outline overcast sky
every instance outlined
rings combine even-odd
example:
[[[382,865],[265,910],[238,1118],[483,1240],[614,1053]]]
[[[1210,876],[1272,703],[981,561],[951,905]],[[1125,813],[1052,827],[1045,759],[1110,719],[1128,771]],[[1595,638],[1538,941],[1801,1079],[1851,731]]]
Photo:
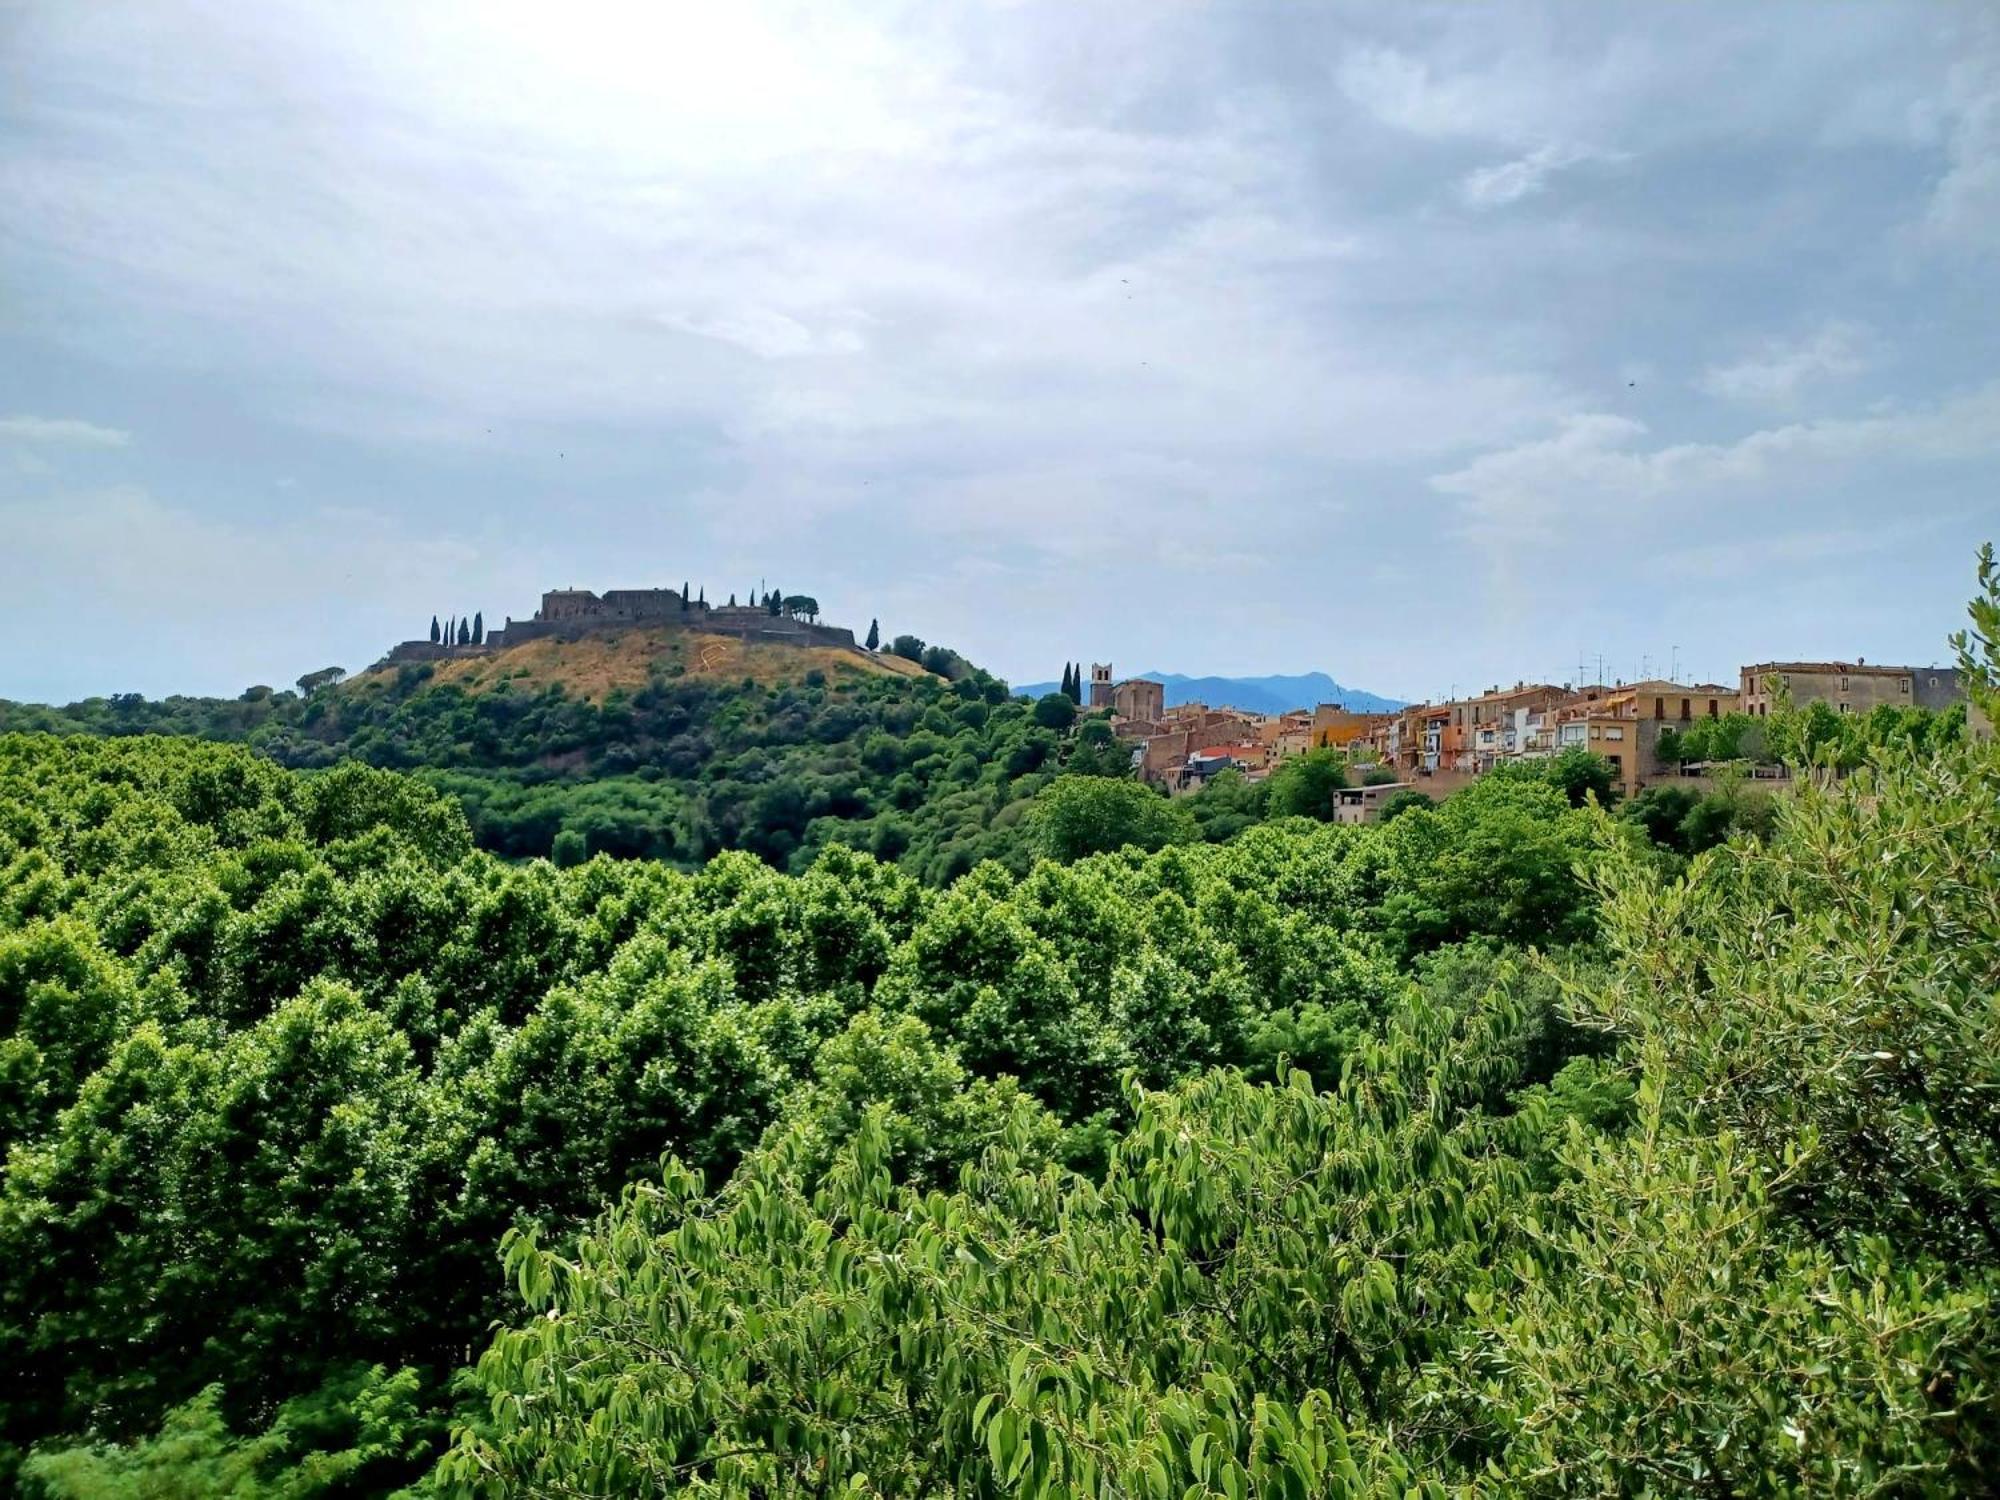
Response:
[[[702,3],[0,2],[0,697],[238,690],[334,662],[356,669],[445,609],[526,616],[544,587],[705,586],[711,601],[764,581],[817,596],[835,621],[940,640],[1015,681],[1055,676],[1065,658],[1192,673],[1326,670],[1348,684],[1411,698],[1596,669],[1733,679],[1742,662],[1790,655],[1942,660],[1982,541],[2000,532],[2000,13],[1975,5],[1326,6],[1168,3],[764,7]]]

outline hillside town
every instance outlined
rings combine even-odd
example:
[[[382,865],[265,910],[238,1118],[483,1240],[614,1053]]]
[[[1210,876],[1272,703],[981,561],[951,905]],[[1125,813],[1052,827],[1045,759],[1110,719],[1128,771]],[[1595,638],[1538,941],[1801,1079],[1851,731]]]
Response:
[[[1661,753],[1697,722],[1737,715],[1764,720],[1781,701],[1800,708],[1818,702],[1843,715],[1866,715],[1880,706],[1940,710],[1965,700],[1958,672],[1949,667],[1872,664],[1858,657],[1855,661],[1762,661],[1742,666],[1735,685],[1650,679],[1615,683],[1518,683],[1450,701],[1415,703],[1390,712],[1359,713],[1332,702],[1273,715],[1193,702],[1166,707],[1164,684],[1144,678],[1115,680],[1110,664],[1092,664],[1085,708],[1109,712],[1113,733],[1130,748],[1137,776],[1173,795],[1195,791],[1224,771],[1260,781],[1287,757],[1333,748],[1363,772],[1362,782],[1341,792],[1337,821],[1372,822],[1390,796],[1411,788],[1441,797],[1505,762],[1548,758],[1579,747],[1606,760],[1622,797],[1664,780],[1704,782],[1711,768],[1703,762]]]

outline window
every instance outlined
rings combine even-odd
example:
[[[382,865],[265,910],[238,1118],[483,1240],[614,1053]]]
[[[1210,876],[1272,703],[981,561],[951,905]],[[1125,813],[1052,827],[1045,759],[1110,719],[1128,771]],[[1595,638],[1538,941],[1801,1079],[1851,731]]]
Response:
[[[1851,704],[1843,700],[1838,705],[1838,711],[1843,714],[1849,714],[1853,711]]]
[[[1663,697],[1656,696],[1654,702],[1654,712],[1653,716],[1655,720],[1660,720],[1665,718],[1664,707],[1665,701]]]
[[[1691,716],[1690,703],[1690,698],[1683,697],[1680,701],[1680,705],[1679,718],[1683,721],[1689,720]]]
[[[1906,677],[1900,680],[1899,688],[1901,693],[1906,696],[1910,695],[1912,688],[1911,678]]]
[[[1604,738],[1613,741],[1622,741],[1623,735],[1622,728],[1613,727],[1605,730]]]

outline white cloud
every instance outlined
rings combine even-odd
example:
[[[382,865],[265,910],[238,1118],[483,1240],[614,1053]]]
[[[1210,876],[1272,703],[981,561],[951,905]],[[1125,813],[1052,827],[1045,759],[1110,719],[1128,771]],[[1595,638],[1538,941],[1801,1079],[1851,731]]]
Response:
[[[1745,499],[1766,507],[1812,491],[1887,460],[1902,465],[1947,464],[2000,453],[2000,381],[1934,405],[1853,418],[1816,420],[1757,430],[1733,441],[1679,443],[1649,449],[1639,445],[1648,428],[1634,419],[1601,413],[1570,416],[1557,434],[1484,454],[1457,470],[1432,477],[1431,488],[1457,498],[1466,535],[1488,542],[1590,544],[1607,536],[1642,537],[1645,524],[1669,513],[1683,529],[1708,523],[1718,505],[1733,505],[1733,525],[1747,528],[1754,516],[1736,504]]]
[[[114,449],[128,446],[130,438],[127,432],[72,418],[50,418],[21,414],[0,417],[0,441],[12,441],[30,446],[88,449]]]
[[[865,343],[855,324],[861,320],[851,317],[818,330],[776,309],[760,306],[749,306],[711,314],[661,314],[662,324],[738,347],[768,361],[817,354],[854,354],[865,349]]]
[[[1828,380],[1855,375],[1867,368],[1865,331],[1848,322],[1828,321],[1803,341],[1767,340],[1757,353],[1729,364],[1709,367],[1696,382],[1699,389],[1725,400],[1783,405],[1795,401],[1807,387]]]
[[[2000,26],[1989,26],[1980,39],[1983,44],[1950,71],[1944,107],[1950,123],[1946,146],[1946,168],[1930,198],[1926,226],[1937,239],[1982,251],[2000,251]]]
[[[1415,136],[1436,139],[1528,140],[1543,132],[1541,126],[1564,107],[1562,96],[1551,91],[1540,60],[1517,53],[1482,60],[1476,65],[1436,66],[1428,59],[1393,47],[1365,46],[1348,51],[1336,69],[1336,82],[1349,100],[1387,125]]]
[[[1476,170],[1465,177],[1460,184],[1461,195],[1469,205],[1478,208],[1495,208],[1505,206],[1543,191],[1556,173],[1581,163],[1615,159],[1611,154],[1573,145],[1549,144],[1507,162]]]

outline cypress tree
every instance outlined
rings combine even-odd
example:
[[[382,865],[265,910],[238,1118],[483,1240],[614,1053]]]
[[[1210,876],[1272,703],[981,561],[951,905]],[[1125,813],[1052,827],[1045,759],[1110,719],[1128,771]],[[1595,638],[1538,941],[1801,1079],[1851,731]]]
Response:
[[[1072,690],[1071,673],[1070,663],[1065,662],[1058,691],[1064,696],[1070,696]]]
[[[775,617],[781,613],[781,594],[774,588],[769,594],[766,601],[769,614]]]
[[[434,614],[430,620],[429,638],[432,643],[441,643],[441,629],[438,617]]]
[[[705,585],[699,592],[698,602],[704,606],[705,606]]]
[[[733,592],[729,597],[727,607],[732,609],[737,607],[736,596]]]
[[[470,643],[470,626],[465,617],[461,616],[458,624],[457,643],[462,646]]]
[[[880,643],[879,620],[871,618],[871,623],[865,642],[865,648],[871,652],[878,651]]]
[[[483,644],[484,640],[483,613],[476,611],[472,623],[472,643],[476,645]]]

